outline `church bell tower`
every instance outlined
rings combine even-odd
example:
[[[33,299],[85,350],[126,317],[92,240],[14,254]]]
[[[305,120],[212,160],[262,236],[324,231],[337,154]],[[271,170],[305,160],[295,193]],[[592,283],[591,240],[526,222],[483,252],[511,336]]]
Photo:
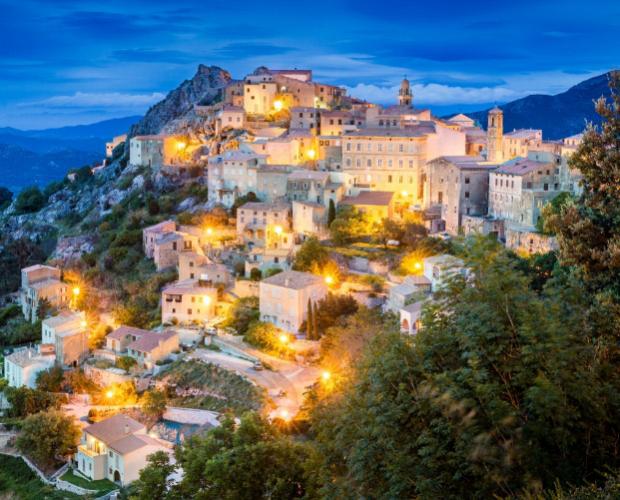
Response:
[[[412,107],[412,103],[413,99],[412,93],[409,82],[405,77],[401,83],[398,95],[398,99],[399,105],[408,107]]]
[[[503,113],[501,109],[496,106],[488,112],[487,140],[487,161],[498,163],[503,161]]]

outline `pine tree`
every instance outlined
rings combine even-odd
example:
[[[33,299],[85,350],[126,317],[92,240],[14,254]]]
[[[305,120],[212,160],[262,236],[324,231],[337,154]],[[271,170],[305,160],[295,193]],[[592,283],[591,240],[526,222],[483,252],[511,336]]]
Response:
[[[336,212],[335,205],[333,199],[329,199],[328,215],[327,226],[329,227],[335,218],[336,216]]]

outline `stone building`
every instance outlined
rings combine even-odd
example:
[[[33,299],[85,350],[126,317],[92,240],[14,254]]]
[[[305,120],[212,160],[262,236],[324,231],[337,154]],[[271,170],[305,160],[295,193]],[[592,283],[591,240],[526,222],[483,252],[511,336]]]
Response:
[[[484,161],[483,157],[459,156],[444,156],[428,162],[425,167],[424,202],[424,208],[439,206],[441,210],[441,218],[444,223],[444,230],[451,234],[456,235],[460,233],[462,217],[466,215],[474,215],[483,216],[487,214],[488,208],[489,174],[498,166]]]
[[[298,333],[300,326],[307,317],[308,301],[315,303],[327,295],[328,289],[323,278],[306,272],[290,271],[285,271],[260,281],[259,297],[261,321],[269,322],[281,329],[294,334]]]

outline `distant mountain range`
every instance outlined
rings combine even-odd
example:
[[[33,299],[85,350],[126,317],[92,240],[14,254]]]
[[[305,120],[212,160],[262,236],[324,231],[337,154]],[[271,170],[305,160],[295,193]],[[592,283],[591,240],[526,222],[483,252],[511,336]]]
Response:
[[[91,124],[40,130],[21,130],[9,127],[0,128],[0,184],[7,187],[17,194],[24,186],[34,185],[45,186],[51,181],[61,179],[70,169],[101,161],[105,154],[105,143],[114,136],[126,133],[133,124],[140,120],[140,115],[122,118],[107,120]]]
[[[582,132],[585,127],[586,122],[600,123],[600,118],[594,110],[594,101],[602,96],[610,97],[610,90],[608,86],[609,72],[584,81],[557,95],[532,95],[498,106],[504,111],[504,131],[506,132],[521,128],[527,128],[542,129],[544,139],[559,139]],[[464,113],[478,121],[486,130],[488,109],[483,111]]]

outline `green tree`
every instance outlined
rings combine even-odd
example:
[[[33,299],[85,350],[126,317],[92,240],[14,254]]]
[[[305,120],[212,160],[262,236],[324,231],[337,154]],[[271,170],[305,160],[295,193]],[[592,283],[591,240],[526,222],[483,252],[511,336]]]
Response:
[[[403,238],[405,231],[403,225],[398,221],[392,219],[384,218],[376,228],[375,232],[374,239],[380,243],[385,247],[387,247],[387,242],[391,240],[400,242]]]
[[[16,441],[17,448],[22,452],[33,458],[39,463],[50,466],[72,454],[75,453],[81,433],[80,429],[74,422],[73,418],[66,415],[60,411],[48,411],[31,415],[24,420],[21,432]]]
[[[229,310],[228,314],[222,325],[224,327],[228,327],[233,329],[240,335],[245,335],[251,323],[258,320],[260,315],[258,306],[259,306],[257,297],[244,297],[235,301]]]
[[[237,198],[233,204],[231,208],[231,215],[236,218],[236,213],[238,208],[246,203],[251,202],[256,202],[260,201],[254,192],[249,192],[245,195]]]
[[[166,498],[173,482],[167,478],[176,470],[176,467],[170,463],[170,456],[162,450],[148,456],[146,467],[140,471],[139,478],[132,486],[133,493],[130,497],[131,500],[160,500]]]
[[[313,311],[312,302],[309,297],[307,304],[307,318],[305,323],[306,327],[305,326],[306,333],[308,340],[315,340],[315,335],[313,329],[314,325],[313,318]],[[303,324],[302,329],[303,331]]]
[[[566,278],[541,296],[531,289],[528,278],[514,269],[514,261],[501,252],[470,261],[471,277],[457,276],[425,311],[415,341],[395,332],[376,335],[342,395],[314,406],[313,421],[319,444],[319,455],[327,458],[319,474],[322,494],[328,496],[350,495],[371,498],[466,498],[515,497],[553,487],[555,482],[577,484],[595,476],[607,467],[617,467],[620,455],[611,442],[620,434],[619,401],[610,395],[616,393],[620,384],[618,371],[610,372],[605,355],[590,341],[597,328],[586,312],[588,299],[578,285]]]
[[[6,208],[11,202],[13,198],[13,194],[10,190],[5,187],[0,186],[0,210],[2,210]]]
[[[47,298],[43,297],[39,299],[36,312],[36,317],[40,320],[44,319],[51,314],[53,309],[50,302]]]
[[[373,233],[372,228],[367,216],[363,212],[352,206],[345,205],[338,208],[336,216],[329,228],[332,240],[339,245],[343,245],[352,242],[353,240],[372,235]]]
[[[115,363],[116,367],[126,371],[128,372],[131,368],[137,365],[137,361],[133,358],[129,356],[119,356],[121,357],[117,358]]]
[[[536,223],[536,228],[538,232],[545,234],[552,234],[551,228],[545,223],[546,220],[553,219],[561,215],[565,207],[574,203],[575,200],[571,193],[567,192],[563,192],[559,194],[543,207],[541,213]]]
[[[260,281],[262,277],[262,271],[258,268],[252,268],[250,272],[250,279],[253,281]]]
[[[36,385],[39,390],[50,392],[61,392],[63,387],[64,373],[63,369],[59,366],[55,366],[49,369],[39,372],[36,378]]]
[[[259,321],[254,321],[249,327],[244,337],[246,342],[256,347],[260,348],[277,355],[286,356],[291,355],[291,348],[288,341],[283,343],[280,335],[286,335],[288,340],[289,336],[270,323]]]
[[[15,208],[18,213],[27,213],[38,212],[45,205],[46,201],[45,197],[38,187],[32,186],[23,189],[18,196],[15,203]]]
[[[603,97],[596,102],[596,110],[603,120],[600,130],[590,125],[584,134],[582,143],[568,161],[571,169],[577,169],[582,175],[581,181],[583,193],[574,203],[568,203],[562,206],[559,214],[546,214],[545,228],[554,233],[557,237],[560,249],[560,260],[565,265],[573,265],[582,273],[584,281],[592,290],[605,288],[611,291],[617,299],[620,295],[620,244],[620,197],[616,194],[620,183],[620,92],[620,72],[614,70],[610,77],[610,83],[612,102],[608,103]]]
[[[330,292],[325,297],[321,299],[315,304],[313,317],[314,327],[314,335],[317,340],[324,334],[327,329],[339,322],[342,323],[349,316],[358,312],[359,305],[355,299],[350,295],[337,295]]]
[[[307,478],[304,466],[309,454],[307,446],[293,441],[289,438],[281,435],[276,428],[258,415],[251,413],[243,416],[238,426],[229,418],[224,421],[221,426],[210,431],[204,436],[196,436],[189,439],[177,450],[177,461],[184,471],[183,479],[179,485],[174,487],[172,494],[182,498],[223,499],[231,499],[270,498],[274,500],[296,498],[304,496]]]
[[[56,409],[60,408],[62,402],[61,398],[48,392],[37,389],[32,389],[24,386],[19,388],[11,387],[7,387],[4,392],[7,400],[10,405],[8,412],[9,416],[14,417],[24,417],[50,409]]]
[[[329,255],[326,249],[314,235],[305,240],[295,255],[295,257],[292,268],[298,271],[311,271],[314,266],[322,267],[329,259]]]
[[[166,410],[167,400],[165,392],[156,389],[152,389],[145,392],[142,397],[141,402],[141,408],[143,413],[150,417],[154,417],[158,420],[162,417]]]
[[[336,210],[335,205],[333,199],[330,198],[328,207],[328,211],[327,226],[329,228],[336,217]]]

